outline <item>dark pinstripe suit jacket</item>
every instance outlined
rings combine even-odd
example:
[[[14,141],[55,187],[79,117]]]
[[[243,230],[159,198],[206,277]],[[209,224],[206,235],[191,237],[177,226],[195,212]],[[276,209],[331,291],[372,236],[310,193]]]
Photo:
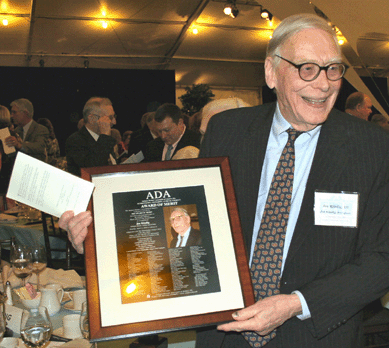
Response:
[[[288,294],[295,290],[301,291],[308,304],[312,318],[304,321],[292,317],[278,329],[276,340],[271,346],[295,348],[353,348],[361,346],[361,311],[363,307],[389,290],[389,135],[379,128],[334,109],[322,127],[300,212],[281,279],[281,293]],[[210,121],[201,151],[201,157],[229,156],[241,222],[247,250],[251,243],[259,182],[269,134],[276,104],[268,104],[262,106],[230,110],[214,116]],[[330,192],[359,192],[358,228],[350,228],[314,225],[314,190]],[[208,347],[205,341],[197,347]],[[216,341],[211,345],[217,347]]]

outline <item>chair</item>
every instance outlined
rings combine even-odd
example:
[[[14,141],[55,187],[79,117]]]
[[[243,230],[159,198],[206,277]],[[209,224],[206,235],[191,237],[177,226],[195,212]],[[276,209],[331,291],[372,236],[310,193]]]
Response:
[[[53,253],[56,252],[64,253],[66,258],[59,257],[59,259],[63,259],[65,262],[63,268],[67,270],[71,268],[71,260],[72,246],[69,240],[68,240],[66,232],[58,228],[58,232],[55,226],[53,216],[47,214],[42,211],[42,223],[44,235],[44,239],[47,255],[47,263],[48,267],[54,268],[54,260]],[[55,239],[64,241],[60,244],[67,244],[63,248],[57,246],[52,247],[52,243],[56,240]],[[47,221],[49,218],[50,228],[52,232],[50,233]],[[56,257],[56,262],[58,259]]]

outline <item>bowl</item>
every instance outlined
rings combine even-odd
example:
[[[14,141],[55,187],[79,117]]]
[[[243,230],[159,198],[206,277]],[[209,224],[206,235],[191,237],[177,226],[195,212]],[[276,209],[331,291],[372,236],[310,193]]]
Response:
[[[37,296],[35,298],[31,300],[21,299],[21,301],[26,308],[31,309],[35,309],[39,307],[41,299],[41,292],[37,292]]]

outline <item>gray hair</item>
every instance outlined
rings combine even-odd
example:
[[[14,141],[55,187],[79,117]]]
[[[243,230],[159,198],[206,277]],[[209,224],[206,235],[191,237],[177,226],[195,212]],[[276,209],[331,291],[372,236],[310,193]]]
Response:
[[[190,216],[187,210],[183,208],[174,208],[171,213],[172,214],[177,211],[180,212],[181,212],[185,215],[190,217]]]
[[[101,107],[107,105],[112,106],[112,103],[110,99],[102,97],[91,97],[86,103],[83,110],[83,114],[84,122],[87,123],[88,121],[88,116],[91,114],[96,114],[100,116],[101,111]]]
[[[23,98],[19,98],[21,99],[14,100],[10,105],[11,107],[15,105],[15,106],[19,108],[20,111],[25,111],[28,115],[29,118],[33,118],[34,112],[33,104],[27,99]]]
[[[336,33],[326,20],[316,15],[312,14],[297,14],[286,18],[280,23],[278,27],[274,30],[272,38],[269,43],[267,48],[266,57],[274,57],[277,55],[281,55],[281,50],[284,44],[292,37],[301,31],[308,29],[319,29],[324,31],[328,33],[333,39],[339,54],[341,54],[341,50],[336,36]],[[276,64],[280,63],[278,59]]]
[[[252,106],[245,102],[241,99],[236,97],[231,97],[233,98],[218,99],[211,101],[204,106],[202,110],[202,118],[200,128],[200,133],[205,134],[208,123],[212,116],[216,114],[226,110],[244,107],[248,107]]]

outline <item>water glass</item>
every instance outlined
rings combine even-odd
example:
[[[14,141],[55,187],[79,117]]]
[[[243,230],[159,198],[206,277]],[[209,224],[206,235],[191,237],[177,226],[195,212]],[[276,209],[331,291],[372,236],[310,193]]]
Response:
[[[81,332],[83,336],[85,339],[89,339],[89,321],[87,307],[87,302],[83,302],[82,304],[80,318],[80,326]]]
[[[27,347],[42,347],[45,343],[49,341],[52,333],[52,326],[46,307],[42,306],[35,309],[31,309],[28,311],[24,311],[22,315],[20,331],[22,340]]]

